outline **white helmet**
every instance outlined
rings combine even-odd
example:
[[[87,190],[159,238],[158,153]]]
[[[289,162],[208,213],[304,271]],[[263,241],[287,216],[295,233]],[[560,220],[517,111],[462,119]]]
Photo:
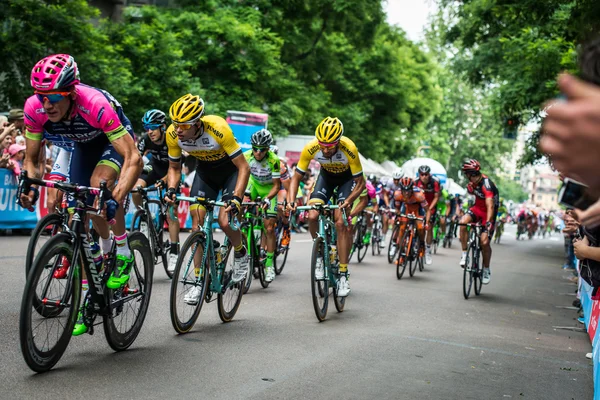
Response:
[[[404,172],[402,168],[397,169],[392,175],[392,178],[395,180],[400,179],[404,176]]]

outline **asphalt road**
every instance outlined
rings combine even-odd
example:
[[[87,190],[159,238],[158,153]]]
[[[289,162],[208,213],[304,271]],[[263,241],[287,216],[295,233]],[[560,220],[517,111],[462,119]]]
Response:
[[[294,235],[287,267],[266,291],[256,282],[243,300],[234,321],[224,325],[218,317],[215,303],[205,305],[193,332],[177,336],[170,323],[168,301],[170,283],[161,267],[156,268],[150,308],[141,334],[129,350],[116,354],[108,347],[101,328],[92,336],[74,337],[62,359],[51,372],[38,375],[31,372],[23,360],[18,341],[18,320],[24,279],[23,266],[28,237],[0,237],[0,399],[79,399],[83,398],[144,399],[180,398],[185,399],[372,399],[591,399],[593,391],[591,362],[584,355],[592,350],[587,334],[553,327],[558,326],[580,327],[574,311],[555,307],[570,305],[576,287],[565,279],[568,274],[562,270],[562,238],[515,242],[510,226],[501,245],[494,246],[491,283],[483,288],[483,295],[464,300],[462,293],[462,271],[458,266],[458,241],[451,250],[441,249],[425,271],[398,281],[394,269],[383,256],[367,256],[363,264],[350,263],[352,291],[343,313],[337,313],[331,301],[328,320],[318,323],[311,304],[309,262],[311,243],[307,234]]]

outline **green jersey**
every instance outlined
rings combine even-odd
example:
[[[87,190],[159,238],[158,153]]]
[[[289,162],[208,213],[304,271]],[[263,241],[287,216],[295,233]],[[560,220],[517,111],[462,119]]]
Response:
[[[280,179],[280,161],[278,156],[270,150],[261,161],[256,160],[251,149],[243,153],[250,167],[250,172],[252,184],[262,186],[273,186],[273,179]]]
[[[504,217],[508,215],[508,211],[506,207],[503,205],[498,208],[497,217],[501,217],[500,218]]]
[[[437,211],[444,215],[450,202],[450,196],[447,190],[446,189],[442,189],[440,193],[440,196],[436,205]]]

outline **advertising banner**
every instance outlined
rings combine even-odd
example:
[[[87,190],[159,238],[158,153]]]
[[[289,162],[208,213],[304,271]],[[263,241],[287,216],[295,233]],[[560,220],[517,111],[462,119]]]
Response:
[[[230,126],[237,141],[244,151],[251,148],[250,139],[252,134],[261,129],[267,128],[268,120],[268,114],[245,112],[228,110],[226,121]]]

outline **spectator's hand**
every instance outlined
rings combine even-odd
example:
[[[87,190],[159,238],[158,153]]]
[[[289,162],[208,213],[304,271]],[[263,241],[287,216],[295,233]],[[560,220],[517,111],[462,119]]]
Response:
[[[600,199],[585,211],[579,210],[575,211],[578,218],[581,224],[585,226],[590,228],[594,228],[600,226]],[[565,218],[565,223],[567,221]]]
[[[7,165],[6,168],[10,170],[14,170],[15,166],[15,163],[11,160],[9,160]]]
[[[578,239],[573,241],[574,251],[576,258],[580,260],[587,258],[587,250],[590,246],[586,236],[582,239]]]
[[[580,180],[588,185],[596,192],[600,192],[600,176],[597,172],[600,168],[600,159],[598,155],[600,148],[600,88],[592,84],[586,83],[570,75],[559,76],[558,82],[561,92],[567,96],[568,101],[556,101],[550,104],[543,127],[543,132],[540,142],[540,149],[550,156],[555,167],[565,175]]]
[[[4,129],[2,133],[7,132],[8,132],[9,135],[14,136],[15,136],[17,132],[17,128],[15,127],[14,122],[13,124],[7,125]]]

